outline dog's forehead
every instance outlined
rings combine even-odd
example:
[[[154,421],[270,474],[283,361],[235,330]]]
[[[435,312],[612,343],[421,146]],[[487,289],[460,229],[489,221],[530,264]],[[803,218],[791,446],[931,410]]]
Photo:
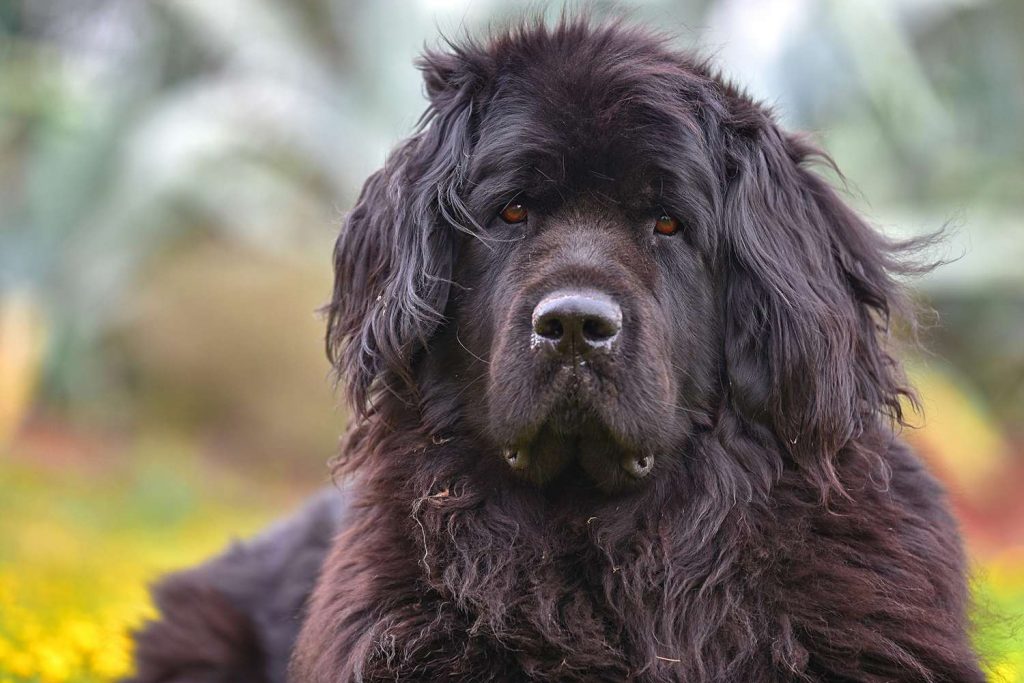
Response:
[[[480,120],[478,137],[470,163],[471,182],[482,182],[497,175],[505,182],[521,185],[538,183],[565,189],[606,188],[613,187],[636,194],[651,191],[660,157],[664,156],[664,134],[659,135],[654,121],[639,108],[627,106],[599,94],[565,85],[538,82],[536,90],[531,90],[525,81],[498,94]]]
[[[476,142],[469,164],[469,181],[477,184],[524,188],[535,185],[563,192],[593,190],[627,196],[644,203],[657,193],[666,166],[678,166],[679,150],[700,148],[698,127],[679,95],[679,79],[683,68],[657,55],[625,55],[613,50],[589,51],[526,55],[508,61],[489,83],[490,96],[479,109]]]

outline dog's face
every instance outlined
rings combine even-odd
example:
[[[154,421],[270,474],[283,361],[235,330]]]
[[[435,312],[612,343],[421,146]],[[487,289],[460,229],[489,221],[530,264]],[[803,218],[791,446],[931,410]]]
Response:
[[[337,243],[335,296],[329,309],[329,347],[359,408],[378,395],[416,404],[429,430],[470,433],[485,456],[514,475],[542,485],[564,476],[583,476],[605,493],[638,486],[680,468],[695,434],[714,430],[723,414],[737,415],[752,439],[782,444],[788,457],[829,479],[829,457],[879,412],[898,412],[899,377],[877,337],[890,306],[885,244],[844,206],[825,183],[799,165],[814,150],[780,132],[765,111],[656,39],[619,27],[595,28],[571,23],[550,31],[539,27],[422,60],[431,104],[421,132],[398,147],[385,168],[369,180]]]
[[[669,129],[676,140],[687,133],[666,120],[661,133],[643,127],[660,116],[640,80],[631,91],[580,93],[579,84],[595,78],[589,63],[551,79],[548,64],[534,64],[507,80],[480,123],[476,157],[469,163],[465,203],[480,230],[472,236],[461,236],[457,251],[451,320],[467,353],[487,364],[487,377],[481,391],[467,390],[482,408],[478,424],[512,471],[540,484],[552,480],[574,463],[605,491],[646,480],[662,457],[680,450],[691,427],[691,416],[704,410],[713,375],[717,316],[710,255],[700,249],[696,221],[687,204],[677,200],[688,192],[675,168],[686,160],[664,158],[679,148],[660,137]]]

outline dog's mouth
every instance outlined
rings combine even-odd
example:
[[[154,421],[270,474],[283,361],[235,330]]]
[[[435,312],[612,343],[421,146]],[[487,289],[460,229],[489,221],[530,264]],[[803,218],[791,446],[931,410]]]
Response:
[[[654,454],[622,442],[594,415],[577,405],[564,405],[558,407],[538,429],[508,443],[502,448],[501,456],[509,468],[517,475],[538,485],[545,485],[556,480],[576,465],[599,490],[609,493],[638,486],[653,470],[655,462]]]

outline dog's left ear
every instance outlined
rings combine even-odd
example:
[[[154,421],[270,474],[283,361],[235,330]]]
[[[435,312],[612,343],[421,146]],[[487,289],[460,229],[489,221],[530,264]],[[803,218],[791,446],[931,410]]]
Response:
[[[347,388],[348,399],[358,413],[367,411],[378,393],[387,390],[406,397],[415,391],[412,367],[416,356],[443,321],[448,298],[454,257],[454,233],[468,217],[459,197],[462,167],[470,153],[473,83],[463,73],[458,55],[428,53],[420,60],[430,104],[417,133],[394,150],[383,167],[368,179],[355,206],[346,219],[334,248],[334,289],[327,311],[327,353]]]
[[[726,322],[725,356],[731,401],[744,417],[769,428],[785,451],[826,490],[838,484],[833,467],[834,454],[879,419],[902,419],[900,397],[908,394],[899,365],[885,348],[891,316],[904,307],[893,275],[906,270],[898,259],[902,246],[889,242],[846,206],[829,184],[806,165],[814,159],[829,161],[810,144],[782,132],[765,112],[751,103],[731,132],[725,163],[729,173],[722,230],[725,238],[719,261],[723,272]]]

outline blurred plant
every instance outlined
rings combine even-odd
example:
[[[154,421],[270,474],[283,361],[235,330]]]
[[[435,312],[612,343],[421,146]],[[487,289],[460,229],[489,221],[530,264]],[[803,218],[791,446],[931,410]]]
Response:
[[[373,157],[371,126],[360,126],[361,135],[350,134],[359,115],[338,80],[344,73],[333,22],[317,21],[315,13],[327,13],[326,6],[257,2],[87,2],[69,11],[61,3],[36,1],[7,6],[0,23],[0,177],[4,190],[0,210],[0,290],[23,290],[38,306],[49,341],[42,385],[49,405],[80,410],[113,387],[101,346],[108,329],[122,322],[125,301],[153,252],[174,237],[198,231],[272,251],[322,245],[331,221],[328,207],[355,184],[349,159]]]
[[[27,295],[12,291],[0,295],[0,447],[7,443],[22,420],[29,407],[32,396],[44,345],[44,333],[36,307]]]
[[[118,358],[130,368],[136,411],[143,425],[172,423],[188,430],[207,434],[222,454],[239,453],[239,465],[260,464],[263,475],[314,478],[323,476],[326,462],[335,452],[337,437],[344,425],[344,412],[335,408],[328,366],[322,354],[322,321],[313,313],[330,287],[330,277],[321,263],[233,245],[201,242],[154,262],[132,300],[129,319],[117,335]]]

